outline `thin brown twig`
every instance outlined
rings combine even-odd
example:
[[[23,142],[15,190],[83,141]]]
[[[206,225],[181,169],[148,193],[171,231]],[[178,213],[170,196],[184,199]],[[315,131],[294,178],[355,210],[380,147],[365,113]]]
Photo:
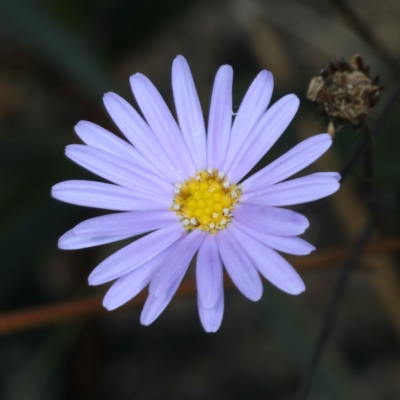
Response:
[[[289,262],[295,267],[297,271],[302,272],[325,268],[326,267],[341,263],[350,255],[350,248],[347,246],[336,246],[332,249],[320,250],[311,255],[299,258],[297,257],[286,257]],[[363,255],[395,253],[400,253],[400,238],[396,235],[395,236],[371,240],[364,249]]]
[[[70,300],[50,305],[41,306],[25,310],[11,312],[0,314],[0,335],[9,334],[65,321],[65,320],[86,317],[105,312],[102,303],[103,295],[98,295],[85,299],[80,299]],[[332,249],[321,250],[314,254],[302,258],[294,257],[287,257],[288,261],[300,272],[317,270],[343,262],[349,256],[351,249],[347,246],[338,246]],[[394,236],[371,241],[364,249],[363,254],[380,254],[400,252],[400,237]],[[177,292],[176,296],[181,297],[192,295],[196,292],[196,282],[192,277],[183,282]],[[143,304],[148,294],[143,291],[124,307],[130,307]],[[225,287],[229,288],[233,287],[232,282],[225,276]]]

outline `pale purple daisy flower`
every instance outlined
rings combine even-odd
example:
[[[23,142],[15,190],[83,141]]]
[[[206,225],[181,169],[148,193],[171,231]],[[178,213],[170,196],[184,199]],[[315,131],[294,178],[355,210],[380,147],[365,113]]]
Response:
[[[320,134],[305,140],[260,171],[240,183],[243,178],[280,137],[296,113],[300,100],[293,94],[283,97],[267,110],[273,87],[273,76],[268,70],[260,72],[249,88],[232,123],[232,68],[227,65],[221,67],[216,75],[211,102],[207,133],[199,100],[188,64],[181,55],[174,60],[172,71],[172,86],[179,126],[158,91],[146,77],[138,73],[130,78],[132,90],[145,119],[126,101],[114,93],[105,93],[104,104],[112,119],[130,143],[123,140],[93,123],[82,121],[74,129],[85,145],[71,145],[66,147],[66,155],[75,162],[112,183],[73,180],[56,184],[51,191],[54,198],[70,203],[120,212],[85,220],[59,238],[60,249],[79,249],[117,241],[148,233],[110,256],[98,265],[89,276],[89,284],[94,286],[115,280],[106,295],[103,304],[110,311],[129,301],[149,284],[149,294],[141,315],[141,324],[148,325],[156,319],[170,302],[196,253],[196,273],[200,319],[206,331],[215,332],[220,326],[224,310],[223,265],[239,290],[250,300],[259,301],[263,290],[260,274],[280,289],[290,294],[299,294],[306,289],[296,270],[276,251],[298,255],[309,254],[315,247],[296,236],[303,233],[310,223],[302,214],[281,207],[312,201],[329,195],[338,190],[340,175],[332,172],[314,174],[290,180],[286,179],[311,164],[329,148],[332,142],[329,134]]]

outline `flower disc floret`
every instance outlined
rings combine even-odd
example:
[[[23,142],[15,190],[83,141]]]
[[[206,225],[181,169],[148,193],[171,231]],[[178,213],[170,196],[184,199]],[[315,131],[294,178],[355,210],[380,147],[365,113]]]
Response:
[[[212,169],[206,171],[202,170],[197,172],[196,176],[190,178],[182,183],[177,183],[175,193],[173,204],[171,210],[176,212],[184,227],[190,231],[197,228],[214,234],[230,225],[232,216],[231,212],[235,207],[239,200],[241,195],[241,189],[240,185],[232,184],[228,181],[223,172]]]

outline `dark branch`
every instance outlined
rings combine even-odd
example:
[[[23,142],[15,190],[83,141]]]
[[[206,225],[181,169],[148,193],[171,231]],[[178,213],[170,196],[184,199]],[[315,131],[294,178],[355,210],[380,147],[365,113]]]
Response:
[[[373,140],[382,132],[382,128],[388,117],[392,111],[397,102],[400,98],[400,84],[399,84],[387,101],[375,122],[372,127],[371,131]],[[364,140],[360,140],[360,141],[355,147],[348,158],[343,165],[340,171],[339,171],[342,177],[341,181],[343,182],[349,175],[352,169],[362,154],[364,154],[366,144]]]
[[[337,309],[346,286],[350,273],[357,264],[364,247],[372,231],[373,223],[371,220],[355,242],[352,252],[348,259],[343,265],[341,269],[330,300],[324,315],[321,326],[309,365],[304,375],[297,395],[296,400],[306,400],[309,394],[321,357],[330,337],[335,320]]]

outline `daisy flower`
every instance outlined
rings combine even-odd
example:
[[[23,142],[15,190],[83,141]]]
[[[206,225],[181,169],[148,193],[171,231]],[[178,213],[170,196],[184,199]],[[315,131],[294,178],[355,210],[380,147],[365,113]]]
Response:
[[[305,140],[263,169],[242,182],[244,177],[273,145],[288,126],[297,111],[299,100],[293,93],[285,96],[268,108],[273,88],[273,76],[268,70],[261,71],[250,86],[232,123],[232,68],[226,64],[218,70],[213,87],[207,130],[189,66],[181,55],[172,62],[172,87],[178,123],[155,87],[144,75],[138,73],[130,77],[131,88],[144,118],[126,101],[114,93],[104,94],[104,104],[112,119],[129,142],[92,123],[81,120],[74,129],[85,145],[67,145],[66,154],[72,161],[112,183],[78,180],[62,182],[52,188],[52,197],[73,204],[119,212],[89,219],[79,224],[59,238],[60,249],[80,249],[147,234],[113,254],[98,265],[89,276],[89,285],[98,285],[114,280],[102,303],[110,311],[127,302],[149,285],[149,294],[141,314],[141,323],[148,326],[159,316],[172,299],[192,260],[196,256],[196,275],[200,321],[207,332],[215,332],[220,326],[224,310],[223,267],[242,294],[252,301],[260,300],[263,289],[260,274],[284,292],[295,295],[305,291],[304,283],[296,271],[278,252],[299,255],[309,254],[315,248],[297,236],[303,233],[310,223],[302,214],[281,207],[312,201],[329,195],[338,190],[340,175],[332,172],[313,174],[290,180],[286,179],[311,164],[329,148],[332,142],[329,134],[320,134]]]

